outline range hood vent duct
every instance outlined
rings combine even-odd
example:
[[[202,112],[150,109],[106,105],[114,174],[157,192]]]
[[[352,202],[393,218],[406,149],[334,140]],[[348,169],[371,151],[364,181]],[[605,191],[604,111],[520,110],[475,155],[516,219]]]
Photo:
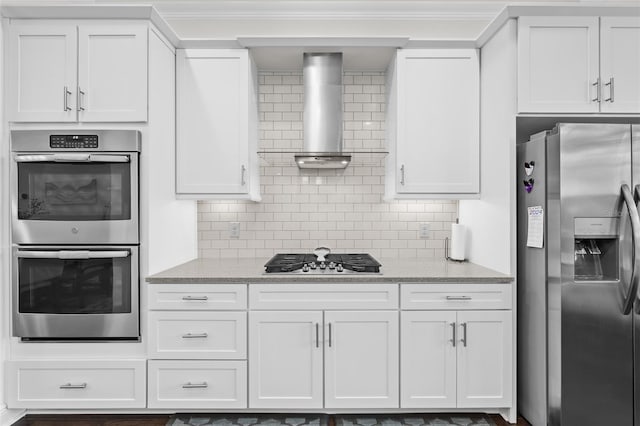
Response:
[[[304,106],[304,136],[303,153],[295,155],[295,160],[299,168],[309,168],[338,169],[345,168],[351,160],[351,156],[342,153],[343,139],[342,59],[342,53],[304,53],[303,62]]]

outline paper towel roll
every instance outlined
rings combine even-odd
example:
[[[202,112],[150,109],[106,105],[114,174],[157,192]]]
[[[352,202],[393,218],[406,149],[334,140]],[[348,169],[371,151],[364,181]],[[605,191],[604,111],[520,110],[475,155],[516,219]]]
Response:
[[[451,241],[450,258],[456,260],[465,260],[466,242],[466,229],[464,225],[460,224],[454,223],[451,228]]]

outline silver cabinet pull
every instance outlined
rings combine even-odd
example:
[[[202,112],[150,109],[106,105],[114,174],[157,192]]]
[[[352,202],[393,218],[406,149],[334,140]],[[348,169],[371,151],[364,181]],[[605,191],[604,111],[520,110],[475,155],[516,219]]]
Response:
[[[609,98],[608,98],[603,101],[613,103],[614,101],[614,79],[612,76],[609,80],[609,82],[605,84],[605,86],[609,86]]]
[[[64,99],[64,112],[72,110],[68,103],[68,96],[72,94],[73,93],[69,91],[67,86],[64,86],[64,95],[63,93]]]
[[[332,347],[332,325],[330,322],[328,325],[328,343],[329,347]]]
[[[467,345],[467,323],[465,322],[466,323],[461,323],[461,326],[463,330],[463,335],[461,340],[460,340],[464,347],[468,346]]]
[[[316,344],[316,348],[319,348],[319,323],[315,323],[315,330]]]
[[[182,300],[189,301],[207,301],[209,297],[205,296],[184,296],[183,295]]]
[[[183,383],[182,388],[188,389],[191,388],[208,388],[208,383],[206,382],[198,383],[194,383],[188,382],[184,384]]]
[[[187,333],[181,336],[185,339],[196,338],[207,338],[209,334],[205,333]]]
[[[77,384],[65,383],[67,384],[60,385],[59,388],[62,389],[84,389],[87,387],[87,383],[83,383]]]
[[[246,182],[245,180],[245,176],[246,168],[243,164],[241,167],[241,185],[244,186]]]
[[[401,185],[405,185],[405,168],[404,164],[403,164],[400,169],[401,173],[401,182],[400,180]]]
[[[459,301],[465,301],[472,300],[472,297],[470,296],[448,296],[450,295],[446,296],[446,300]]]
[[[453,347],[456,347],[456,324],[457,323],[453,322],[449,324],[452,328],[452,337],[451,342]]]
[[[83,106],[83,98],[85,94],[85,92],[81,90],[80,86],[78,86],[77,103],[77,110],[80,111],[84,111],[85,109]]]
[[[596,82],[593,83],[592,86],[596,87],[596,98],[592,99],[593,102],[600,102],[601,100],[601,81],[599,76],[596,81]]]

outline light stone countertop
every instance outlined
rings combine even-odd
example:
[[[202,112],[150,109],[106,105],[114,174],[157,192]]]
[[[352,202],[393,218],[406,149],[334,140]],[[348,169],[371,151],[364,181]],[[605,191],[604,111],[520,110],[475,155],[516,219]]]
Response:
[[[294,283],[306,282],[346,283],[387,283],[394,282],[417,283],[513,283],[513,277],[467,262],[462,263],[437,259],[377,259],[381,264],[381,274],[350,274],[340,275],[334,274],[325,276],[296,274],[264,274],[264,264],[269,260],[262,258],[227,259],[212,259],[203,258],[190,261],[146,278],[147,282],[153,284],[178,283]]]

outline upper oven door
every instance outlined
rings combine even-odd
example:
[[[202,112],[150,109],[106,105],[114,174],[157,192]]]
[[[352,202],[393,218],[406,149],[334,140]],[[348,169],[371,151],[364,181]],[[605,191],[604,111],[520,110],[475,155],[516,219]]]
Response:
[[[13,243],[20,244],[135,244],[139,243],[138,220],[138,152],[117,153],[59,152],[55,153],[14,153],[12,167],[12,227]]]

